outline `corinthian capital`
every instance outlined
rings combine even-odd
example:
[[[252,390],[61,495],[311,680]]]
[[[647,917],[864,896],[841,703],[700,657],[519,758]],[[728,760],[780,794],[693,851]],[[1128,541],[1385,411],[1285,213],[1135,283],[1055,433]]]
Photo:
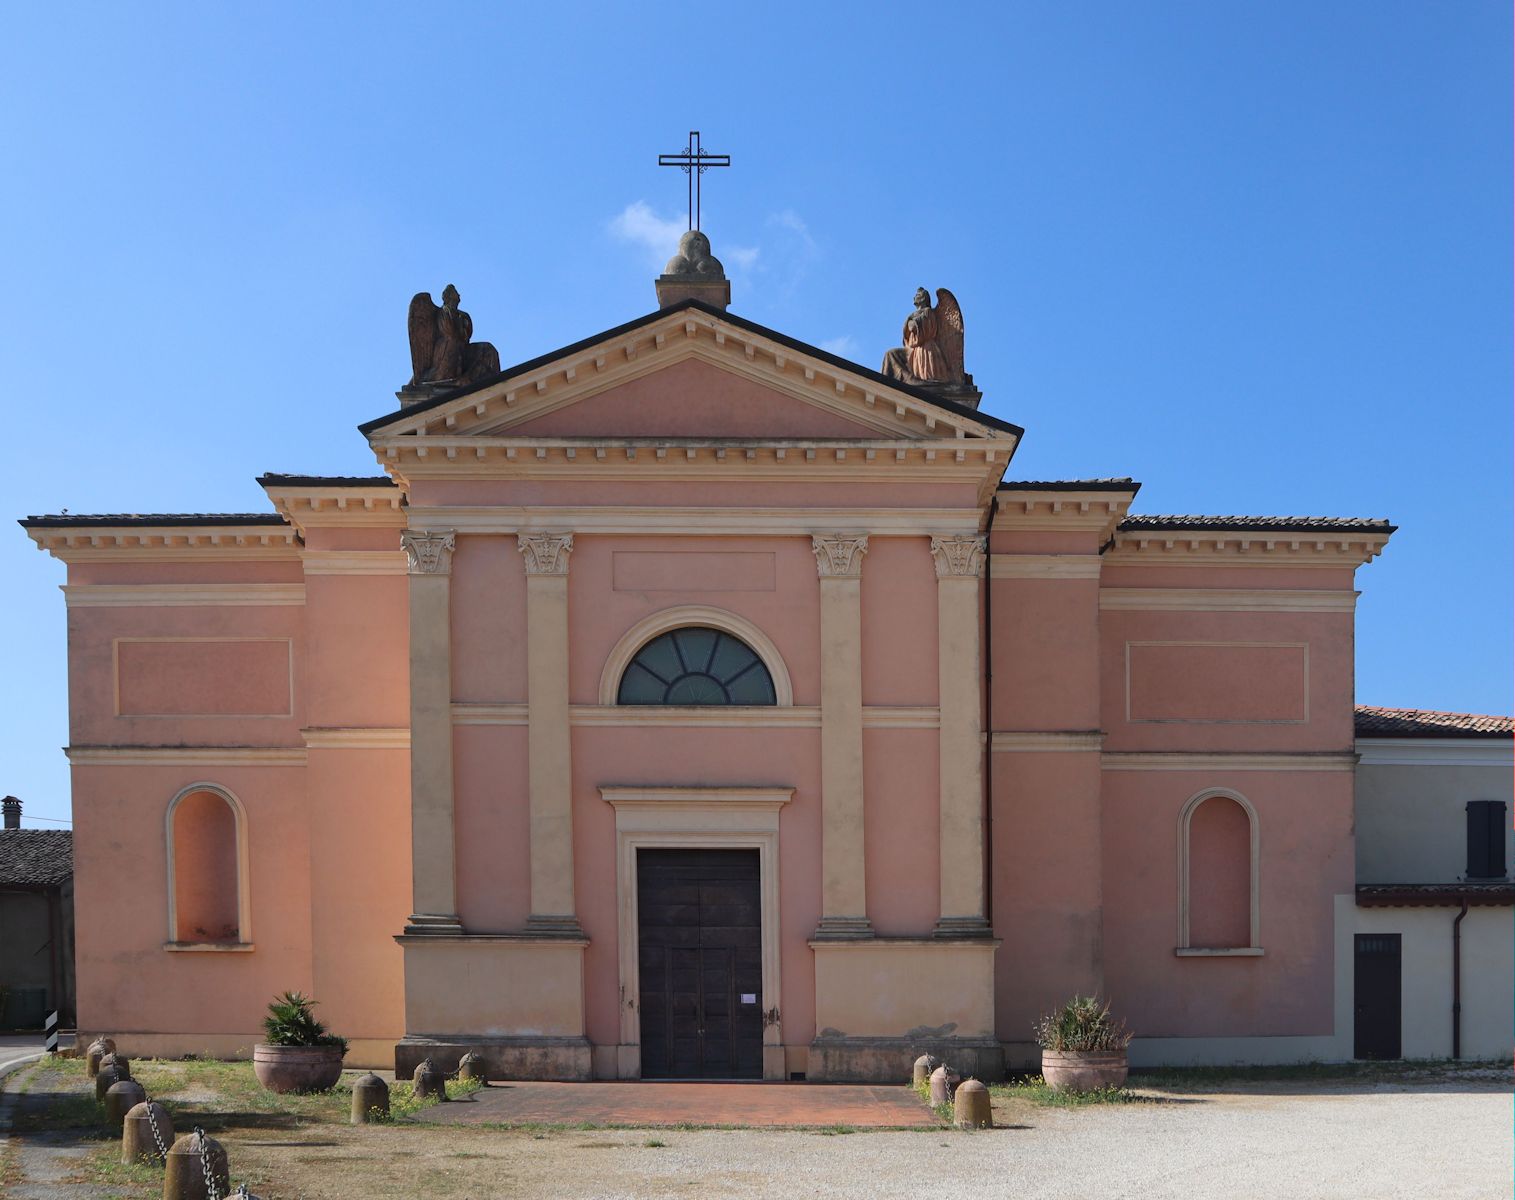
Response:
[[[546,534],[530,535],[520,534],[518,538],[518,548],[524,556],[526,575],[566,575],[568,571],[568,560],[573,547],[573,534]]]
[[[983,536],[969,535],[954,535],[950,536],[931,536],[931,550],[938,578],[961,577],[982,577],[984,569],[986,540]]]
[[[839,535],[813,535],[813,549],[817,562],[818,575],[823,578],[831,577],[860,578],[863,556],[867,550],[867,537],[851,537]]]
[[[406,554],[409,574],[423,574],[450,575],[451,556],[455,546],[455,533],[451,531],[431,531],[407,529],[401,531],[402,546]]]

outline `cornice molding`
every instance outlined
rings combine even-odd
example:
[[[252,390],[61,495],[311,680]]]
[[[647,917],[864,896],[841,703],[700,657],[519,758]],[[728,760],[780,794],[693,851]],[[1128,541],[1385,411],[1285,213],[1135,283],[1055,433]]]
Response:
[[[978,578],[983,576],[985,564],[987,539],[981,535],[933,535],[931,539],[930,552],[933,558],[938,579],[957,578]]]
[[[603,785],[598,789],[602,798],[617,809],[651,807],[664,808],[710,808],[777,809],[793,800],[794,787],[777,785],[685,787],[666,787]]]
[[[450,506],[410,509],[411,520],[452,528],[460,534],[550,534],[569,527],[578,535],[685,535],[692,536],[747,535],[804,536],[825,535],[838,528],[867,529],[870,536],[925,536],[935,533],[976,532],[982,513],[976,508],[826,508],[675,506],[621,506],[585,507],[472,507]]]
[[[571,705],[570,725],[578,727],[655,728],[743,728],[758,729],[821,728],[821,709],[817,706],[722,706],[700,707],[625,706],[609,705]],[[864,729],[928,730],[940,727],[939,709],[931,706],[865,706],[862,711]],[[451,706],[454,726],[527,726],[528,706],[524,703],[489,704],[460,702]]]
[[[819,578],[860,578],[862,571],[862,562],[868,548],[868,538],[864,536],[851,536],[843,534],[812,535],[812,546]]]
[[[305,746],[142,746],[138,745],[106,746],[65,746],[64,752],[72,766],[166,766],[171,765],[301,767],[307,763]]]
[[[574,546],[574,535],[570,533],[518,535],[518,548],[524,557],[525,571],[528,576],[567,576],[569,568],[569,559]]]
[[[1515,767],[1515,743],[1509,739],[1437,738],[1357,738],[1355,745],[1362,766],[1482,767],[1508,769]]]
[[[1064,753],[1097,752],[1101,750],[1106,735],[1101,731],[997,731],[991,734],[991,748],[993,752],[1053,752]]]
[[[992,532],[1050,531],[1072,532],[1091,531],[1099,533],[1101,542],[1108,540],[1118,523],[1126,515],[1135,493],[1057,490],[1036,492],[1018,490],[1012,493],[997,493]]]
[[[1114,543],[1105,555],[1107,565],[1154,565],[1213,566],[1217,565],[1303,567],[1351,569],[1369,562],[1380,553],[1390,537],[1385,533],[1350,531],[1335,533],[1272,531],[1134,531],[1115,533]]]
[[[990,554],[989,573],[991,579],[1096,579],[1100,577],[1102,562],[1099,556],[1094,554]]]
[[[28,528],[27,533],[39,548],[68,563],[109,561],[170,562],[203,559],[221,561],[292,560],[298,557],[299,541],[295,528],[287,526],[255,525],[239,526],[221,525],[196,528],[192,526],[164,526]]]
[[[305,576],[334,575],[408,575],[407,556],[403,550],[333,550],[306,551],[300,555]]]
[[[315,527],[401,527],[405,526],[404,491],[393,487],[320,487],[266,486],[265,490],[274,507],[300,531]]]
[[[1158,771],[1205,771],[1222,774],[1227,771],[1349,772],[1355,769],[1357,757],[1353,752],[1329,752],[1296,754],[1282,753],[1207,753],[1178,751],[1174,752],[1106,752],[1100,757],[1103,770]]]
[[[946,409],[848,369],[845,365],[822,359],[709,313],[681,308],[633,329],[626,329],[541,362],[534,369],[404,419],[403,415],[386,426],[382,439],[452,432],[494,433],[680,362],[699,359],[890,435],[985,438],[1014,446],[1017,436],[976,419],[973,414]]]
[[[1339,590],[1137,588],[1102,588],[1099,599],[1100,609],[1106,611],[1204,611],[1333,613],[1354,611],[1359,592]]]
[[[455,545],[455,533],[451,530],[404,529],[401,533],[401,545],[406,557],[407,571],[409,575],[429,575],[450,576],[451,558]]]
[[[300,730],[308,749],[409,749],[411,744],[410,729],[401,727],[311,727]]]
[[[61,585],[68,608],[119,607],[249,607],[297,606],[305,604],[305,585],[297,583],[167,584],[162,583]]]

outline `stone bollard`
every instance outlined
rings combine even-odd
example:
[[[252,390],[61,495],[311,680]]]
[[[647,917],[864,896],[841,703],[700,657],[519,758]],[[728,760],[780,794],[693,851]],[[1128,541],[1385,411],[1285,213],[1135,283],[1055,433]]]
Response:
[[[115,1130],[121,1128],[127,1112],[140,1103],[145,1102],[147,1098],[145,1090],[141,1084],[129,1077],[117,1081],[108,1088],[103,1098],[106,1123]]]
[[[389,1114],[390,1108],[389,1087],[382,1078],[371,1072],[356,1079],[353,1084],[353,1096],[351,1114],[351,1124],[369,1123]]]
[[[923,1054],[914,1061],[912,1073],[912,1086],[917,1086],[928,1082],[931,1074],[939,1064],[939,1060],[928,1054]]]
[[[445,1075],[435,1068],[429,1056],[418,1065],[413,1075],[413,1096],[418,1100],[434,1097],[440,1101],[446,1101]]]
[[[111,1053],[102,1057],[95,1079],[95,1092],[97,1101],[103,1101],[109,1088],[120,1080],[131,1079],[129,1061],[121,1056]]]
[[[930,1103],[934,1106],[949,1103],[952,1098],[952,1093],[960,1081],[960,1075],[943,1064],[935,1069],[930,1076]]]
[[[971,1078],[957,1088],[954,1100],[954,1122],[959,1129],[978,1129],[991,1128],[993,1124],[989,1091],[983,1083]]]
[[[172,1121],[165,1107],[157,1102],[145,1101],[135,1105],[125,1115],[122,1128],[122,1152],[121,1161],[125,1164],[133,1164],[145,1158],[155,1163],[161,1161],[174,1140]]]
[[[229,1191],[229,1165],[226,1152],[219,1142],[207,1136],[198,1127],[194,1132],[180,1137],[170,1148],[166,1161],[163,1190],[164,1200],[211,1200],[206,1178],[209,1174],[217,1196],[224,1198]]]
[[[104,1037],[98,1037],[89,1046],[86,1053],[86,1069],[87,1077],[93,1078],[97,1075],[101,1060],[105,1055],[116,1053],[116,1043],[112,1039]]]
[[[490,1081],[488,1067],[484,1057],[472,1050],[463,1055],[458,1064],[457,1075],[459,1079],[474,1079],[484,1085],[488,1085]]]

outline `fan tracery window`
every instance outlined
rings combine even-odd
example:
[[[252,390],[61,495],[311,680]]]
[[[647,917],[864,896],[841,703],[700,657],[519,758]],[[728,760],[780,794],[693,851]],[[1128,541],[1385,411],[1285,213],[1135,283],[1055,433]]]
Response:
[[[756,706],[777,704],[774,686],[768,668],[748,645],[728,633],[708,627],[688,627],[670,631],[651,640],[637,652],[621,677],[616,702],[625,705],[711,706],[722,705]]]

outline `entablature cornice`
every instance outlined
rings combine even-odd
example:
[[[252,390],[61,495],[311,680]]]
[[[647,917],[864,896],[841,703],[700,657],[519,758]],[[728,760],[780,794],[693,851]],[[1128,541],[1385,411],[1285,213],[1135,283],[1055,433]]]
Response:
[[[559,506],[443,506],[411,508],[411,523],[452,530],[459,534],[550,534],[714,536],[723,535],[830,536],[838,529],[856,530],[874,536],[972,535],[978,532],[982,512],[976,508],[889,508],[650,506],[619,505],[583,507]]]
[[[1374,532],[1282,534],[1260,531],[1202,531],[1184,532],[1136,531],[1116,533],[1111,547],[1104,554],[1106,566],[1132,565],[1137,566],[1166,565],[1193,566],[1233,565],[1352,569],[1365,564],[1381,553],[1390,535]]]
[[[399,527],[405,524],[403,490],[392,486],[356,487],[303,487],[269,486],[264,489],[274,506],[300,533],[311,527]]]
[[[1091,531],[1097,533],[1101,542],[1108,540],[1126,514],[1134,497],[1134,493],[1093,490],[1087,492],[1060,490],[1003,492],[997,495],[991,530],[995,533],[1034,531],[1080,532]]]
[[[712,313],[680,308],[633,328],[623,329],[518,370],[506,379],[422,411],[386,420],[382,434],[371,439],[376,442],[397,436],[418,439],[455,433],[497,434],[513,425],[688,359],[698,358],[878,430],[882,434],[926,439],[960,437],[992,439],[1013,449],[1020,434],[979,419],[970,411],[932,403],[834,360],[821,358]]]
[[[39,548],[67,563],[109,561],[179,561],[208,558],[220,561],[275,560],[298,560],[301,543],[297,530],[291,526],[255,525],[241,526],[219,525],[196,526],[178,525],[161,527],[139,526],[100,526],[27,529],[28,534]]]

